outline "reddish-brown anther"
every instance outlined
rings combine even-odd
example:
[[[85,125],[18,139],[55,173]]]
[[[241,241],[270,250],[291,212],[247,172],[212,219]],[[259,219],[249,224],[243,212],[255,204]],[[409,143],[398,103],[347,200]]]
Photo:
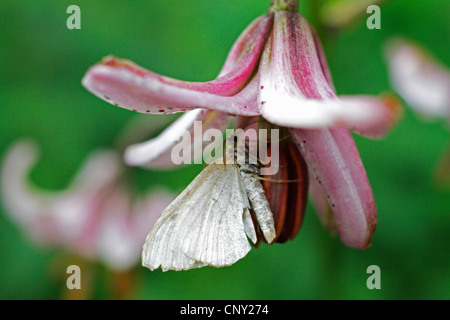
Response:
[[[288,182],[287,184],[288,176],[288,167],[287,158],[284,150],[280,150],[279,155],[279,168],[277,173],[270,177],[270,180],[263,180],[262,183],[266,193],[266,197],[270,205],[271,210],[274,216],[276,235],[276,239],[278,239],[282,232],[286,216],[286,209],[288,205]],[[268,148],[268,156],[271,156],[271,148]]]
[[[307,168],[305,162],[293,143],[289,141],[284,143],[280,147],[280,157],[279,161],[280,167],[277,173],[267,180],[263,180],[263,186],[265,190],[267,199],[269,203],[274,216],[276,232],[276,242],[282,243],[293,239],[299,231],[302,224],[307,202],[308,182],[308,177]]]

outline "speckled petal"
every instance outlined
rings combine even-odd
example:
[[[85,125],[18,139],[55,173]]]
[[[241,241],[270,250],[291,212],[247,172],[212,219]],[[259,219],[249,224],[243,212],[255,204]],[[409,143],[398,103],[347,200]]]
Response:
[[[291,134],[307,164],[311,172],[310,180],[315,179],[322,188],[333,212],[338,232],[343,243],[348,246],[360,249],[364,249],[368,247],[377,222],[377,211],[372,191],[364,168],[353,138],[348,130],[344,128],[336,128],[332,129],[312,130],[291,129]]]
[[[207,82],[191,82],[178,80],[163,76],[143,68],[130,61],[108,57],[98,64],[90,68],[82,81],[84,86],[91,92],[102,99],[114,105],[138,112],[160,114],[180,112],[189,110],[197,107],[217,110],[240,115],[255,115],[259,113],[256,104],[256,99],[254,89],[250,95],[245,87],[251,79],[260,57],[261,52],[272,25],[272,16],[263,16],[256,19],[242,34],[232,48],[224,66],[225,70],[234,67],[226,72],[222,71],[217,79]]]
[[[331,78],[320,43],[312,27],[306,19],[296,12],[276,12],[273,32],[266,45],[260,62],[259,79],[259,90],[258,106],[263,117],[270,122],[282,126],[301,128],[324,128],[339,125],[344,125],[354,127],[368,127],[383,121],[385,115],[384,110],[377,110],[382,105],[370,103],[368,106],[365,99],[353,104],[353,100],[342,100],[337,97],[331,82]]]

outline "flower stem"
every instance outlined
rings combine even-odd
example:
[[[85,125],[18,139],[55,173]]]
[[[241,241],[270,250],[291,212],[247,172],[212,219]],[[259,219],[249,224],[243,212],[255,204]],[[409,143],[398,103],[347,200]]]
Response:
[[[278,11],[284,11],[282,10],[289,11],[294,11],[294,12],[298,11],[299,0],[272,0],[268,13],[273,14]]]

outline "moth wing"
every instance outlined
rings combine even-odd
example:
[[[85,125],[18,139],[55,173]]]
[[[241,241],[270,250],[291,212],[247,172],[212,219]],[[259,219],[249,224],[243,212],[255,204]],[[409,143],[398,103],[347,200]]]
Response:
[[[142,265],[152,270],[161,267],[163,271],[172,270],[185,270],[204,266],[203,264],[188,257],[182,251],[180,245],[182,241],[180,237],[180,230],[182,226],[180,223],[184,217],[190,214],[192,209],[198,201],[208,195],[203,188],[219,179],[223,172],[213,169],[210,165],[203,170],[187,187],[161,214],[152,228],[147,237],[144,244],[142,254]]]
[[[240,171],[245,189],[248,196],[249,201],[255,214],[256,219],[264,236],[266,240],[269,244],[273,242],[276,236],[275,224],[272,211],[266,197],[265,192],[259,180],[253,177],[254,176],[250,173],[244,170]]]
[[[142,254],[142,265],[152,270],[161,267],[163,271],[172,270],[184,270],[202,267],[206,265],[219,266],[229,265],[243,257],[249,252],[250,246],[246,238],[246,231],[244,227],[243,216],[249,205],[246,194],[241,191],[239,170],[236,165],[223,165],[213,163],[203,170],[173,202],[165,209],[149,233],[145,242]]]
[[[244,185],[244,182],[241,175],[241,179],[239,179],[240,192],[242,193],[244,202],[244,207],[245,205],[243,220],[244,218],[244,228],[248,238],[252,241],[253,244],[256,244],[257,240],[257,237],[255,228],[252,217],[251,218],[250,208],[251,208],[248,197],[246,189]]]
[[[190,213],[184,217],[182,233],[182,251],[190,258],[195,261],[199,261],[203,264],[218,267],[229,266],[245,256],[251,248],[247,238],[248,228],[244,223],[245,213],[249,211],[249,206],[246,192],[243,188],[238,165],[228,165],[212,164],[213,170],[224,172],[214,183],[207,186],[208,195],[201,197],[191,209]],[[252,224],[253,232],[255,232]]]

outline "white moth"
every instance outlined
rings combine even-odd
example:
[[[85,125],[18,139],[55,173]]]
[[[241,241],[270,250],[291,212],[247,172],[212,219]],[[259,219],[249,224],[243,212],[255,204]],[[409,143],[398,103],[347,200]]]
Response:
[[[142,254],[142,265],[152,270],[161,267],[163,271],[172,270],[185,270],[207,266],[221,267],[231,265],[245,256],[251,249],[247,237],[254,243],[258,240],[250,212],[250,207],[254,211],[256,219],[264,236],[269,244],[273,241],[276,233],[272,214],[261,183],[254,175],[259,173],[259,169],[255,165],[223,164],[215,161],[203,170],[188,186],[161,214],[146,239]]]

